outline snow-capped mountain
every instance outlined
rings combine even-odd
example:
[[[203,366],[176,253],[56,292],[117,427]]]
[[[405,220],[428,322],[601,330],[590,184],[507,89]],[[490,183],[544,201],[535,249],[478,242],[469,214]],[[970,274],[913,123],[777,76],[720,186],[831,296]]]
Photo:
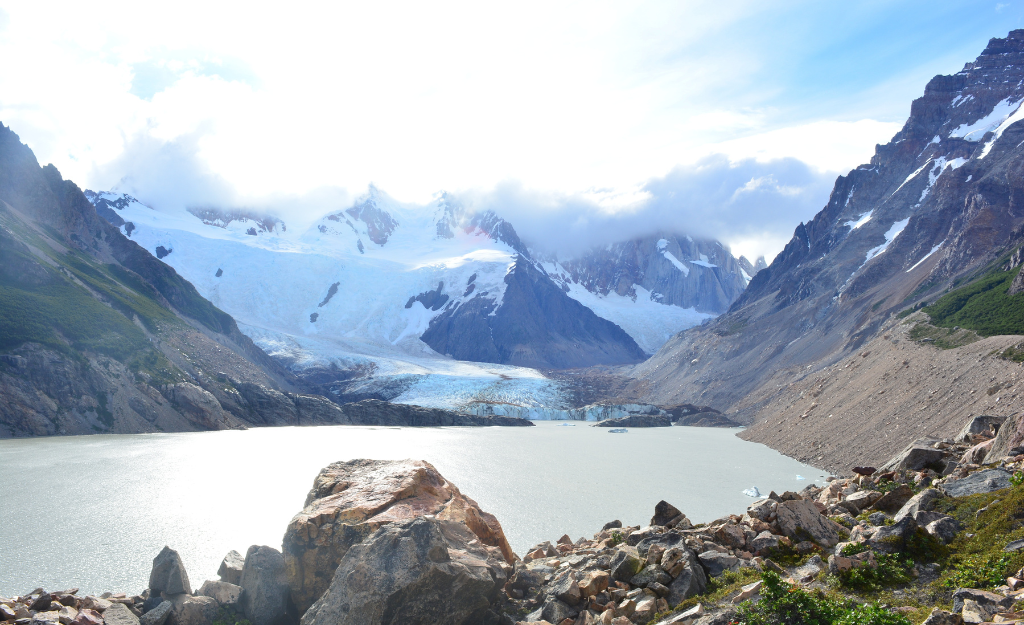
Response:
[[[740,293],[747,280],[736,260],[719,244],[669,236],[618,245],[623,251],[614,257],[598,252],[562,262],[536,260],[511,224],[491,212],[474,213],[443,192],[430,206],[405,205],[373,187],[356,205],[328,213],[300,232],[275,217],[248,212],[193,208],[188,211],[153,210],[125,194],[87,193],[98,213],[191,281],[204,296],[237,319],[242,329],[260,346],[308,378],[320,380],[326,390],[344,398],[374,396],[434,406],[486,401],[559,405],[560,386],[535,370],[640,362],[674,334],[724,310]],[[608,287],[606,276],[626,272],[632,282],[622,293]]]

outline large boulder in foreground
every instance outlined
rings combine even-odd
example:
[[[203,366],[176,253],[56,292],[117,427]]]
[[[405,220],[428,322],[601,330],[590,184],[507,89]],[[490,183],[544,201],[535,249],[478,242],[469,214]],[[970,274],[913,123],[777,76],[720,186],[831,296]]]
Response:
[[[992,447],[986,457],[986,461],[990,463],[995,462],[1024,453],[1024,412],[1008,419],[1000,426]]]
[[[506,581],[505,562],[500,550],[482,544],[464,523],[427,516],[392,522],[364,542],[350,548],[342,559],[328,589],[301,618],[301,625],[456,625],[494,621],[498,618],[490,609]]]
[[[776,513],[778,525],[783,534],[797,542],[807,540],[811,540],[823,547],[830,548],[835,546],[841,539],[842,526],[821,514],[812,501],[801,499],[779,502]]]
[[[464,495],[428,462],[415,460],[359,460],[333,463],[321,471],[306,499],[304,509],[291,520],[283,541],[283,553],[292,600],[300,615],[304,613],[328,588],[342,559],[353,545],[359,543],[384,526],[428,515],[464,524],[483,544],[498,548],[506,561],[512,563],[515,557],[496,518],[480,509],[477,503]]]
[[[242,614],[254,625],[290,625],[296,621],[290,600],[290,589],[285,571],[285,563],[281,553],[272,547],[252,545],[247,551],[240,580],[241,591],[237,605]]]
[[[162,593],[166,595],[191,594],[191,586],[183,563],[178,553],[166,545],[153,561],[149,582],[149,588],[152,595],[158,596]]]

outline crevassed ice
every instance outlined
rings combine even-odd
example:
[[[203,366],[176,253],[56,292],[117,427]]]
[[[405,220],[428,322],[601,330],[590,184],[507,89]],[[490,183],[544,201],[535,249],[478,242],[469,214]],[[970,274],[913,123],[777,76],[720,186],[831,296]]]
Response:
[[[951,131],[949,137],[954,138],[962,138],[969,141],[979,141],[987,133],[997,128],[1013,113],[1018,109],[1023,100],[1012,102],[1010,98],[1006,98],[995,105],[993,112],[970,124],[963,124]]]

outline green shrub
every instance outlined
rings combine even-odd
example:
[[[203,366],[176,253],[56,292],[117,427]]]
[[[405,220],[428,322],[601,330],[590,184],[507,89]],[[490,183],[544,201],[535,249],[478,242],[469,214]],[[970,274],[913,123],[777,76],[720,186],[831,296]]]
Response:
[[[820,591],[811,591],[783,582],[775,572],[767,571],[762,574],[761,598],[757,603],[746,602],[741,605],[735,620],[739,625],[911,625],[905,616],[891,612],[877,604],[860,604],[842,597],[830,596]]]
[[[833,577],[833,583],[840,587],[869,592],[875,592],[895,586],[902,586],[907,584],[912,580],[911,572],[915,566],[910,558],[901,557],[897,554],[876,554],[877,567],[859,566]]]

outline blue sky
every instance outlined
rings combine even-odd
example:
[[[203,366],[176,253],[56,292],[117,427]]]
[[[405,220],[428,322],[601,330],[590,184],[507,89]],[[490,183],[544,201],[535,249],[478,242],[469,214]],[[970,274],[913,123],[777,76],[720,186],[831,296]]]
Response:
[[[677,228],[720,238],[740,253],[771,255],[826,202],[834,177],[869,159],[875,143],[888,142],[933,74],[956,72],[980,53],[989,39],[1024,25],[1024,8],[1019,2],[583,2],[309,3],[268,12],[243,3],[0,2],[0,121],[10,126],[47,162],[84,187],[126,190],[157,207],[196,203],[258,206],[298,221],[358,197],[372,182],[400,200],[424,202],[442,188],[503,211],[527,238],[541,239],[556,223],[586,224],[576,241],[600,242],[614,232]],[[722,185],[759,189],[772,196],[763,202],[737,204]],[[672,180],[686,182],[671,199],[652,194]],[[737,216],[727,224],[703,217],[717,213]]]

